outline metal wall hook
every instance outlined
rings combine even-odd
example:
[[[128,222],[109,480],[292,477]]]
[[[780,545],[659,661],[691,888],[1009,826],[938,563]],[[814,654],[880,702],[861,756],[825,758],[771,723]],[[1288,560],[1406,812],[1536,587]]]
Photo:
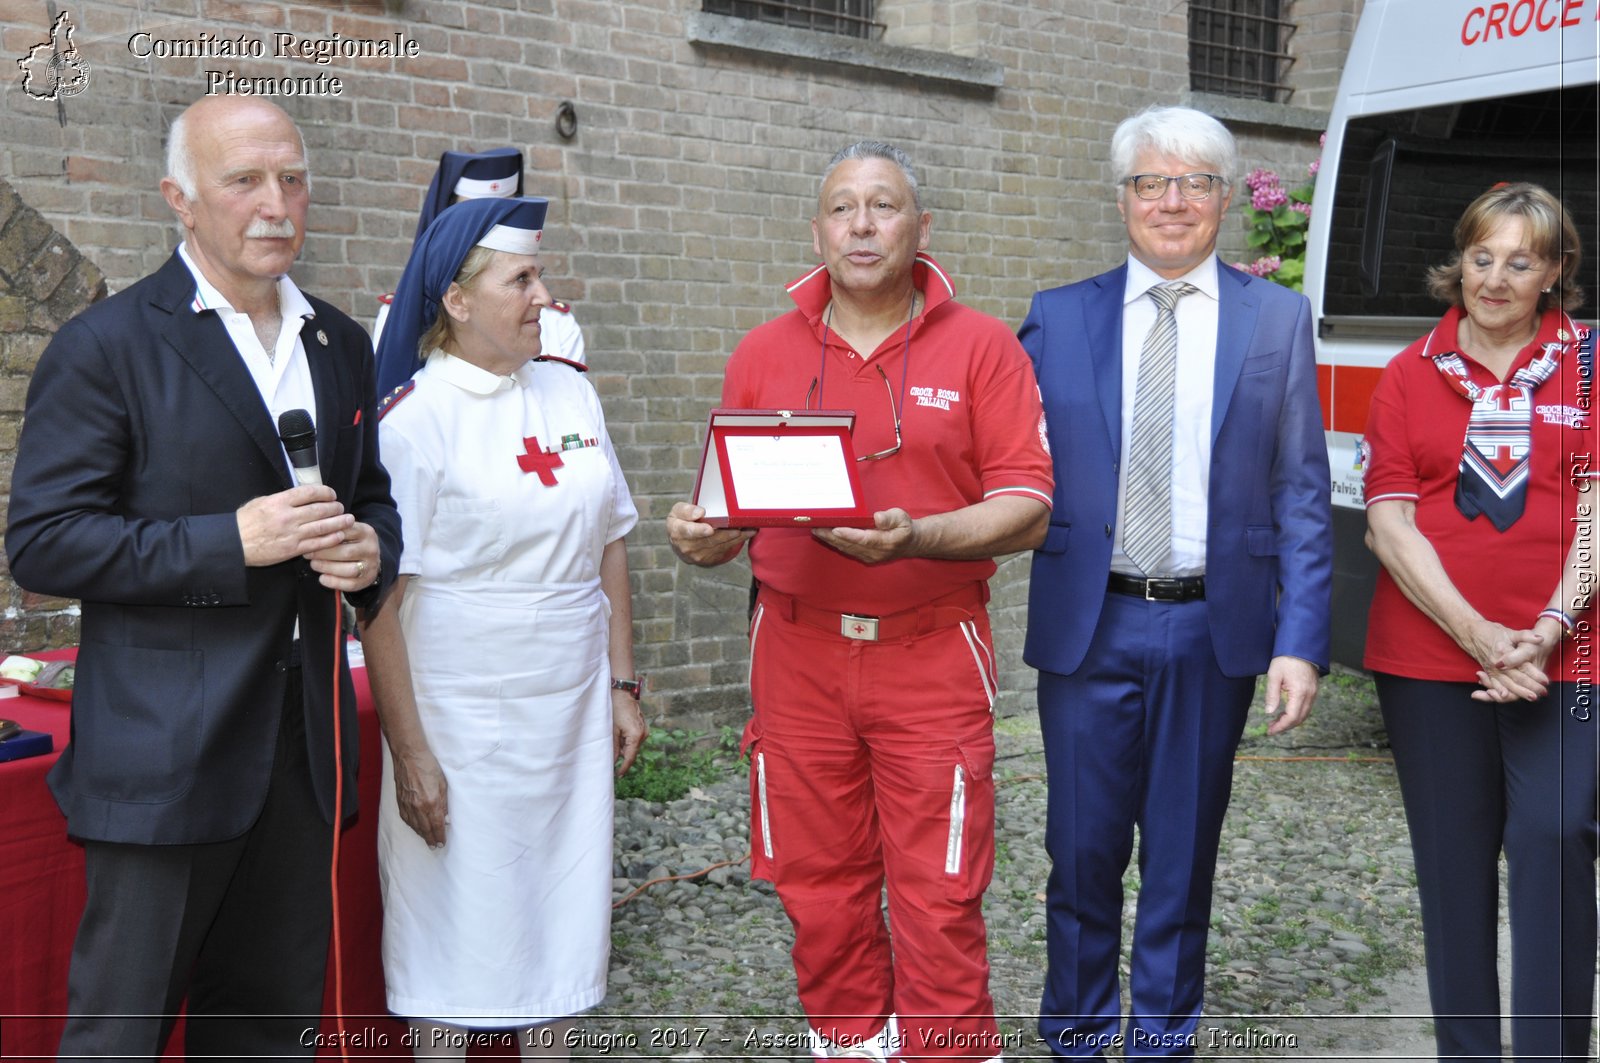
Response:
[[[564,139],[569,140],[576,136],[578,121],[574,104],[570,101],[561,101],[556,110],[555,127],[558,134]]]

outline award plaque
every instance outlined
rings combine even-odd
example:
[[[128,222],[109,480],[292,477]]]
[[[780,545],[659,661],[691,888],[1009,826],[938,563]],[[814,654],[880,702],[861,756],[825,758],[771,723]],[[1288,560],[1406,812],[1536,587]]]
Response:
[[[851,442],[853,411],[714,409],[710,414],[706,439],[692,501],[707,511],[701,521],[719,527],[873,527],[873,514],[863,500]]]

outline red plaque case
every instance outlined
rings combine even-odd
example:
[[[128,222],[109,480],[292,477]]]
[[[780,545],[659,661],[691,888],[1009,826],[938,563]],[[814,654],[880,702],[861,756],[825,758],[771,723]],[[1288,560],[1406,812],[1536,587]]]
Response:
[[[758,410],[718,408],[710,412],[706,438],[692,501],[706,510],[703,522],[719,527],[750,528],[773,527],[873,527],[873,514],[863,498],[851,440],[854,412],[836,410]]]

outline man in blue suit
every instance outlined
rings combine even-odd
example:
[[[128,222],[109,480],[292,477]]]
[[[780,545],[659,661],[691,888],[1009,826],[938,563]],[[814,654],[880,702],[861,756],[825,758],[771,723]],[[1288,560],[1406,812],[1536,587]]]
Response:
[[[1329,472],[1316,389],[1309,304],[1303,296],[1220,264],[1214,251],[1238,159],[1233,137],[1213,118],[1186,108],[1151,108],[1122,122],[1112,138],[1111,158],[1130,247],[1128,262],[1107,274],[1037,294],[1019,336],[1035,365],[1047,416],[1056,483],[1049,532],[1033,560],[1025,660],[1039,671],[1038,697],[1049,779],[1048,973],[1041,1008],[1041,1031],[1058,1057],[1096,1057],[1119,1045],[1129,1057],[1193,1057],[1203,991],[1205,949],[1218,841],[1231,790],[1233,760],[1259,673],[1267,673],[1265,704],[1275,734],[1300,724],[1309,712],[1329,656],[1331,545]],[[1118,975],[1123,889],[1137,825],[1141,844],[1127,1031],[1123,1033]]]

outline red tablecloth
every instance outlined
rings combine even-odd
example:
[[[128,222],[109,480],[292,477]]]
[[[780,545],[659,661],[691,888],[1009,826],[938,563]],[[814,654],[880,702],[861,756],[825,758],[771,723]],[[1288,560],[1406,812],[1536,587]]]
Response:
[[[25,696],[0,700],[0,718],[15,719],[26,728],[54,735],[54,753],[0,764],[0,1059],[52,1059],[64,1021],[68,960],[85,897],[82,849],[66,837],[65,822],[46,786],[44,777],[68,739],[69,704]],[[348,1058],[411,1058],[410,1049],[401,1043],[406,1027],[386,1012],[380,951],[381,909],[376,867],[376,837],[381,737],[363,669],[355,670],[360,735],[359,816],[345,831],[341,842],[339,912],[343,970],[343,1028]],[[341,1059],[331,949],[319,1058]],[[176,1032],[165,1059],[181,1060],[181,1032]],[[71,656],[71,650],[35,656]]]

